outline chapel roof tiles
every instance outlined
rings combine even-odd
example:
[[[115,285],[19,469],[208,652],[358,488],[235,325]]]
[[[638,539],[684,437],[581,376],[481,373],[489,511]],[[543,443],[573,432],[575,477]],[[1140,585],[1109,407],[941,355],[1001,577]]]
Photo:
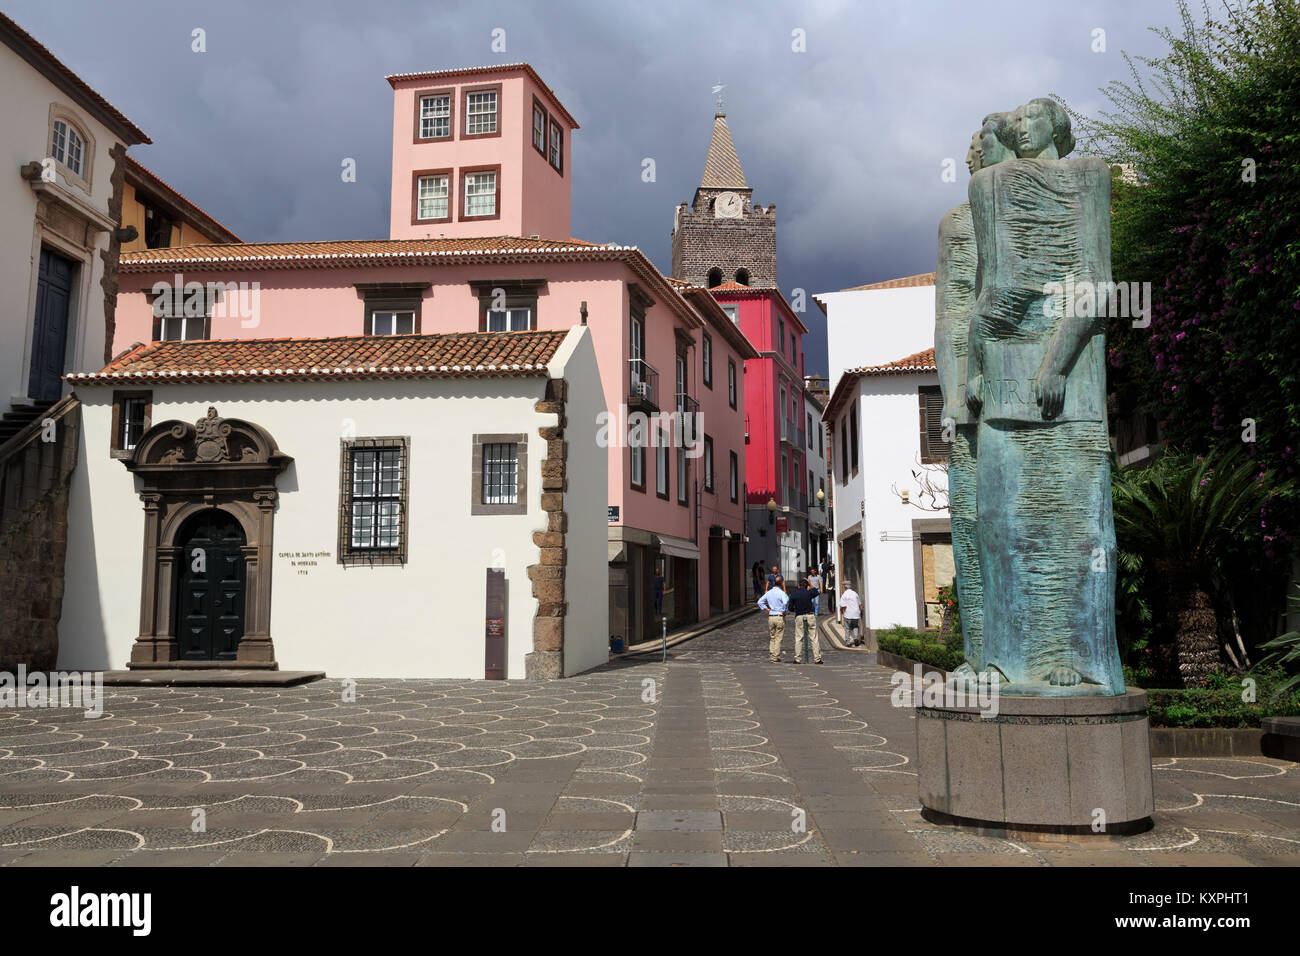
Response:
[[[157,342],[132,348],[97,373],[72,373],[64,377],[75,384],[165,383],[227,381],[313,381],[364,378],[425,378],[455,376],[518,376],[543,374],[567,334],[566,330],[520,332],[353,336],[314,338],[230,339]]]

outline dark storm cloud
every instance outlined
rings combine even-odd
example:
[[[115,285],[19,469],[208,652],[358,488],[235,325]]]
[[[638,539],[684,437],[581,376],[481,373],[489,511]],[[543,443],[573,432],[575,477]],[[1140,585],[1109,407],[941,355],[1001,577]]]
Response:
[[[1173,23],[1177,10],[1163,0],[1094,0],[1082,3],[808,3],[294,2],[231,0],[216,3],[11,0],[5,10],[149,134],[155,145],[132,150],[138,159],[247,240],[373,238],[387,235],[392,112],[388,73],[529,61],[583,125],[572,143],[574,232],[578,238],[636,244],[667,272],[673,205],[691,197],[701,174],[713,117],[712,84],[723,82],[729,123],[756,202],[777,204],[779,271],[783,291],[820,292],[933,269],[937,223],[944,211],[965,198],[965,148],[982,115],[1052,92],[1090,114],[1103,105],[1097,87],[1128,76],[1120,52],[1154,53],[1161,44],[1146,28]],[[808,371],[825,370],[824,323],[809,299]],[[357,183],[342,183],[339,164],[347,157],[357,162]],[[492,29],[505,29],[506,53],[491,51]],[[206,30],[207,53],[191,52],[195,28]],[[957,182],[940,180],[945,158],[957,163]],[[1106,30],[1106,53],[1091,52],[1096,28]],[[655,160],[656,182],[641,181],[645,158]],[[794,30],[805,31],[806,53],[791,50]]]

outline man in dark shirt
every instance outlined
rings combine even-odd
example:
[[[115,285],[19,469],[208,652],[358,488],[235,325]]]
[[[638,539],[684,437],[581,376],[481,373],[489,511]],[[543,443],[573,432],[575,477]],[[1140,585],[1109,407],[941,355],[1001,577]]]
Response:
[[[790,594],[789,611],[794,615],[795,625],[795,663],[802,663],[805,633],[809,637],[812,655],[816,664],[822,664],[823,660],[821,656],[814,602],[820,592],[812,588],[807,577],[800,579],[800,587]]]

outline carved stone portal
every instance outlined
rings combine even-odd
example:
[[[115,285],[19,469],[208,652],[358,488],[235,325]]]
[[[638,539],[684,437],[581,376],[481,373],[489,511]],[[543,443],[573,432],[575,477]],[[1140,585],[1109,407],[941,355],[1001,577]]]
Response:
[[[128,666],[133,668],[212,667],[277,668],[270,631],[273,532],[278,476],[293,460],[279,450],[273,437],[257,425],[237,419],[223,419],[211,406],[205,417],[192,424],[172,420],[156,424],[142,436],[125,467],[143,480],[140,496],[145,509],[141,626]],[[206,509],[218,509],[236,518],[244,533],[245,586],[243,631],[235,660],[209,661],[182,660],[179,651],[179,584],[186,557],[179,534],[188,519]]]

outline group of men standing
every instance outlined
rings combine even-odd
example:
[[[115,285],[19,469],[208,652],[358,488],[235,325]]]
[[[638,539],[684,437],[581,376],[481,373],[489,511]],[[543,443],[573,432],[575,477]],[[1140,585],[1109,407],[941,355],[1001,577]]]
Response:
[[[785,629],[785,615],[788,611],[795,616],[795,650],[794,663],[801,663],[804,654],[805,640],[809,640],[814,663],[823,664],[817,630],[818,604],[823,583],[820,575],[815,569],[811,575],[802,577],[798,588],[787,595],[786,584],[774,565],[768,579],[768,590],[758,599],[757,606],[769,614],[769,655],[772,663],[780,663]]]

